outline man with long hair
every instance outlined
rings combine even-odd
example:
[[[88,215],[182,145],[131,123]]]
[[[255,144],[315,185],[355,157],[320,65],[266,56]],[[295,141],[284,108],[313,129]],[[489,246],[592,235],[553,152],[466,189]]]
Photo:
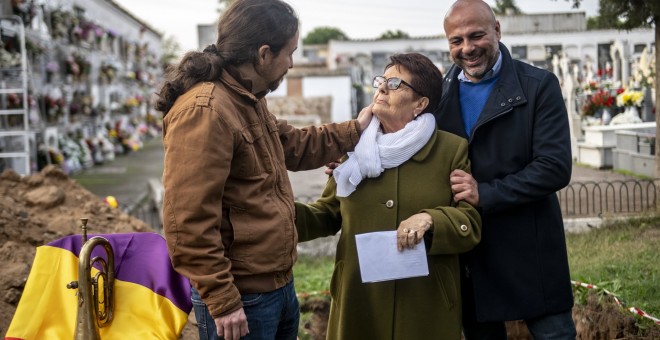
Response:
[[[297,48],[299,32],[297,15],[289,5],[280,0],[237,0],[225,11],[219,20],[217,42],[201,52],[189,52],[167,76],[156,103],[156,108],[164,113],[163,134],[165,153],[163,180],[165,191],[163,210],[164,229],[172,264],[177,271],[189,279],[193,288],[192,298],[201,338],[248,339],[296,339],[299,320],[299,307],[293,284],[292,267],[296,259],[297,240],[293,194],[287,170],[305,170],[318,168],[352,150],[372,116],[368,108],[362,111],[358,119],[336,124],[297,129],[276,118],[268,111],[265,95],[277,88],[293,64],[292,55]]]

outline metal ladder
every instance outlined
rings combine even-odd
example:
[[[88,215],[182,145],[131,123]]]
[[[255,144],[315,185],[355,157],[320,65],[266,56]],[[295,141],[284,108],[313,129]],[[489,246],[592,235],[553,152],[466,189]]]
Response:
[[[22,19],[18,16],[13,15],[9,16],[0,16],[0,28],[5,35],[15,35],[20,47],[20,63],[19,67],[0,68],[0,172],[6,169],[12,169],[20,175],[29,175],[31,171],[31,155],[29,117],[27,62],[27,56],[25,42],[25,29]],[[20,99],[20,108],[8,108],[8,99],[10,95],[17,95]]]

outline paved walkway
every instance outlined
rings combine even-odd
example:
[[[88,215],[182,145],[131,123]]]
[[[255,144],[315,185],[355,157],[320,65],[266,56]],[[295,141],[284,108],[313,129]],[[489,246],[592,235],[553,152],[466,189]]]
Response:
[[[161,138],[157,138],[146,142],[143,149],[127,155],[119,156],[112,162],[88,169],[72,177],[91,192],[102,198],[110,195],[115,197],[121,206],[131,206],[149,192],[149,180],[159,182],[162,176],[163,158],[163,150]],[[324,167],[316,170],[297,172],[289,172],[295,197],[302,202],[310,202],[321,194],[328,177],[324,173]],[[572,177],[572,182],[593,182],[633,179],[633,177],[627,176],[608,170],[599,170],[577,165],[573,166]],[[585,217],[575,218],[567,216],[564,220],[566,231],[571,232],[580,232],[602,224],[604,220],[600,217]],[[333,242],[319,242],[313,241],[299,249],[302,253],[315,254],[328,254],[334,251]],[[159,224],[157,217],[145,212],[145,216],[138,217],[151,223],[156,229]]]
[[[160,180],[162,176],[163,162],[163,154],[162,140],[160,136],[153,139],[145,141],[142,149],[125,155],[119,155],[111,162],[90,168],[70,177],[77,181],[88,190],[100,197],[114,196],[120,205],[132,205],[143,195],[148,192],[148,180],[153,179]]]
[[[88,190],[100,197],[114,196],[121,205],[131,205],[149,190],[148,181],[152,179],[161,180],[163,168],[163,150],[161,138],[145,141],[143,149],[124,155],[117,156],[114,161],[90,168],[70,177],[77,181]],[[289,172],[295,195],[310,198],[318,196],[324,188],[327,178],[322,169],[299,172]]]
[[[153,179],[160,180],[162,176],[163,158],[163,151],[161,139],[157,138],[145,142],[144,147],[138,151],[125,155],[119,156],[112,162],[88,169],[71,177],[92,192],[100,197],[105,197],[109,195],[115,196],[120,204],[129,205],[134,202],[148,191],[148,180]],[[322,168],[316,170],[297,172],[289,172],[295,196],[304,201],[320,196],[327,180]],[[609,170],[598,170],[581,166],[573,166],[572,181],[599,181],[632,178]]]
[[[599,170],[583,166],[573,165],[572,172],[571,181],[574,182],[597,181],[626,180],[624,179],[635,179],[635,177],[630,176],[621,174],[610,170]]]

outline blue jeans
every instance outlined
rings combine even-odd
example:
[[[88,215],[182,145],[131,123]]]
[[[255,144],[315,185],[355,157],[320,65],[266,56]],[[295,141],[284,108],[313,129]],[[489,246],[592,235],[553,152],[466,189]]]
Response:
[[[299,305],[292,280],[285,286],[272,292],[251,294],[242,294],[241,299],[248,323],[249,334],[241,339],[260,340],[296,340],[298,332],[299,318]],[[196,289],[192,288],[192,301],[199,332],[200,340],[224,340],[218,337],[215,322]]]
[[[527,326],[534,339],[545,340],[576,339],[576,330],[571,311],[568,311],[563,313],[553,315],[549,315],[533,319],[525,320]]]
[[[571,311],[562,313],[544,316],[539,318],[524,320],[533,339],[538,340],[574,340],[576,337],[576,330]],[[487,322],[483,323],[475,322],[465,322],[464,319],[463,332],[466,340],[507,340],[507,334],[504,322]]]

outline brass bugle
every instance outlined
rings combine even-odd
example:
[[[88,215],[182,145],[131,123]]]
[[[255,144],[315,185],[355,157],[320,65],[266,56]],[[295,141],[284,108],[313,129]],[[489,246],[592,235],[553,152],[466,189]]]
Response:
[[[114,254],[112,246],[106,238],[97,236],[87,240],[87,218],[81,218],[83,234],[81,238],[83,242],[78,261],[78,280],[67,284],[68,289],[77,289],[78,305],[74,340],[100,340],[99,328],[107,326],[112,322],[114,309],[114,291],[113,293],[115,275],[114,268]],[[100,256],[92,258],[92,252],[96,246],[102,246],[107,256],[107,262]],[[101,269],[96,275],[92,276],[92,266],[97,263],[100,265]]]

